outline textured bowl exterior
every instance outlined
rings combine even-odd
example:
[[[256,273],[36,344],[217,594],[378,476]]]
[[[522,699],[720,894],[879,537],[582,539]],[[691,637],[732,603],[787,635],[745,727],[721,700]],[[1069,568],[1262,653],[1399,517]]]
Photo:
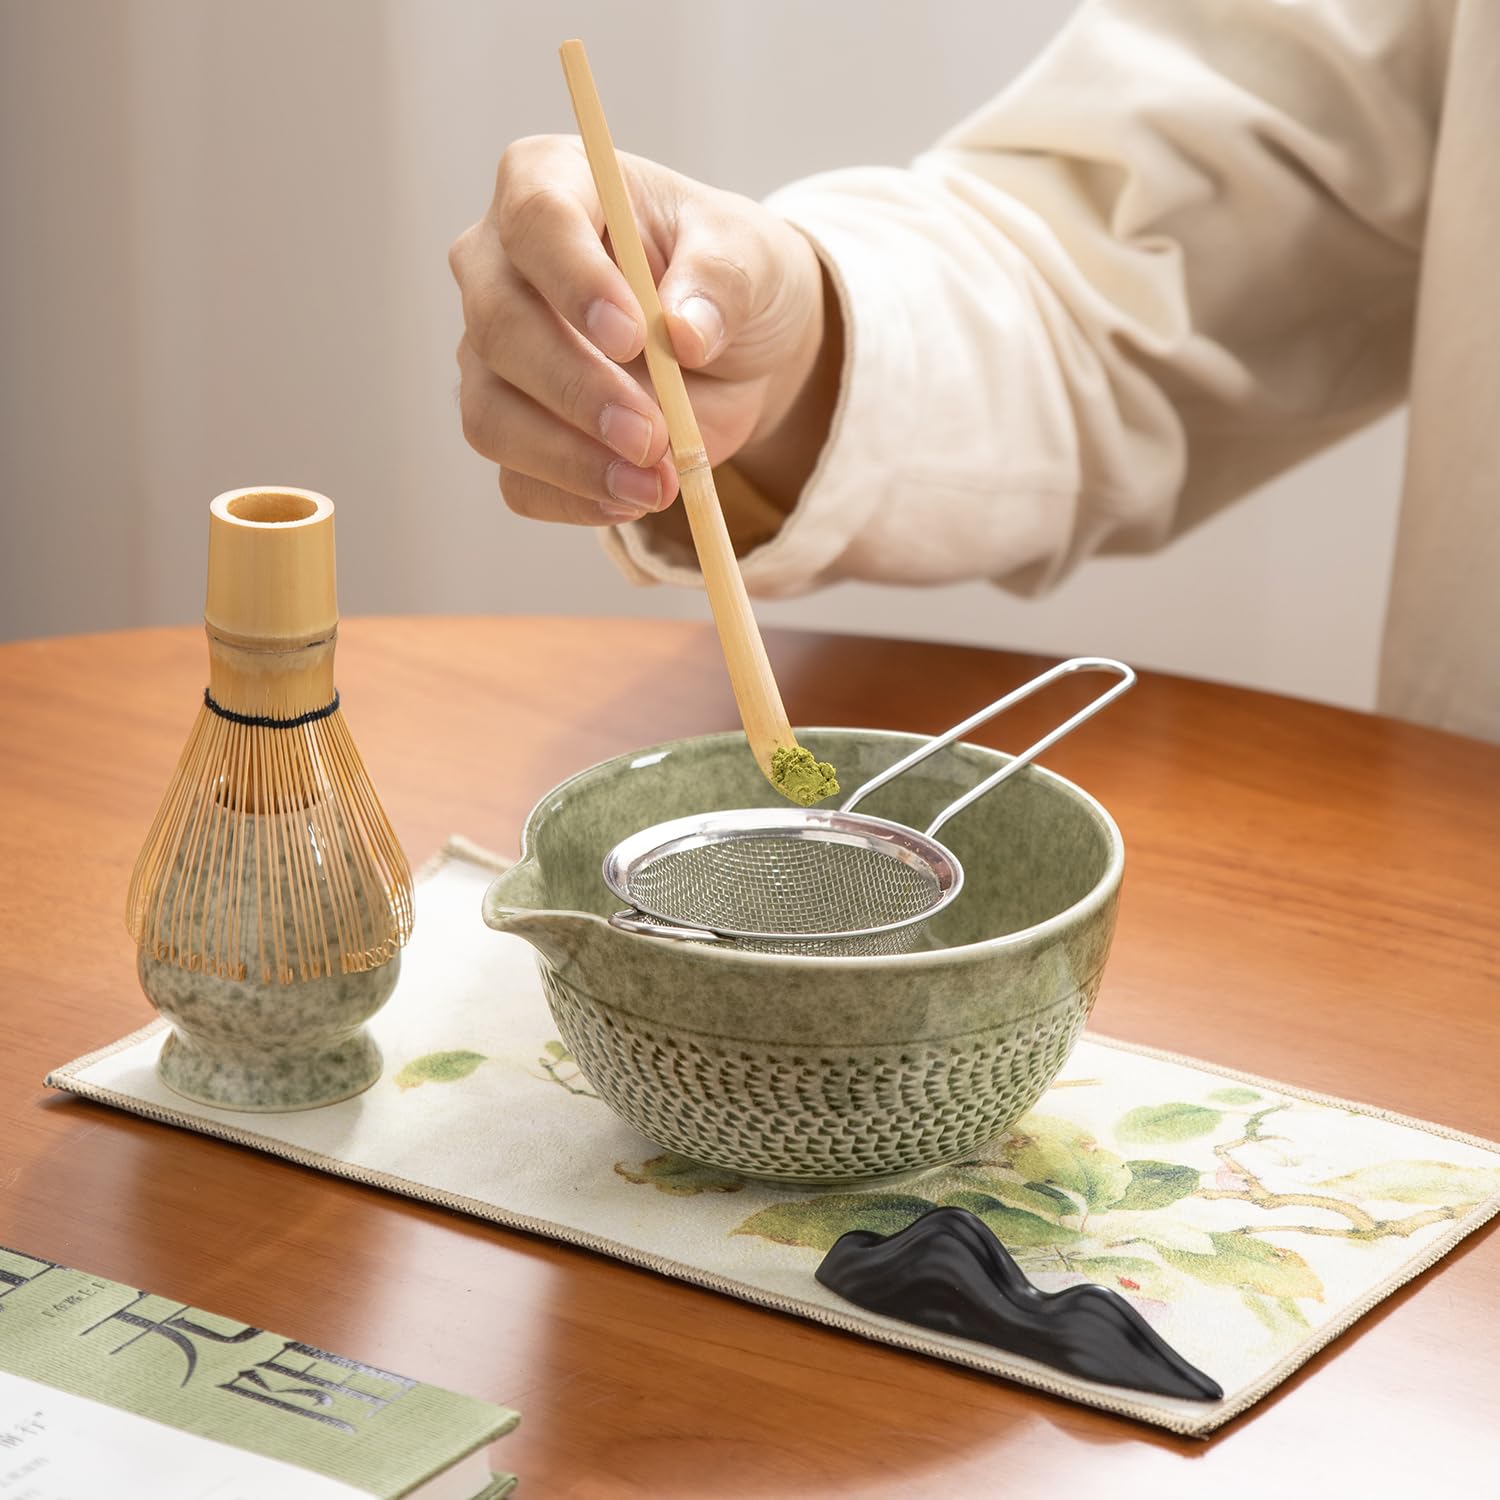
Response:
[[[760,953],[630,935],[604,919],[617,905],[598,871],[603,854],[623,834],[690,809],[767,803],[739,764],[748,760],[741,737],[720,735],[607,761],[547,794],[528,821],[522,860],[486,896],[486,920],[537,945],[542,979],[561,1036],[600,1096],[635,1128],[664,1147],[720,1168],[785,1183],[834,1185],[870,1181],[963,1158],[1029,1109],[1062,1069],[1094,1004],[1112,937],[1123,859],[1119,835],[1104,810],[1070,783],[1032,768],[989,801],[1011,804],[968,827],[968,852],[956,847],[970,877],[953,913],[934,922],[936,947],[907,955],[838,958]],[[962,745],[900,804],[875,809],[918,827],[938,807],[1006,759],[997,752]],[[806,731],[798,739],[835,764],[850,786],[917,744],[915,737],[854,730]]]
[[[682,1155],[752,1177],[829,1186],[867,1181],[962,1159],[1022,1116],[1049,1086],[1068,1058],[1093,1004],[1099,976],[1021,1020],[963,1036],[914,1040],[883,1046],[754,1045],[676,1026],[662,1029],[578,991],[539,959],[543,983],[558,1029],[584,1074],[613,1109],[648,1138]]]

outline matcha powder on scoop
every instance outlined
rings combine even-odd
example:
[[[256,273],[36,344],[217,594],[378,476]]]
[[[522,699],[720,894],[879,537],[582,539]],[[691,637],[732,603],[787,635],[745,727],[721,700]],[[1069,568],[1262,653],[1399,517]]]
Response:
[[[800,746],[780,746],[773,751],[771,779],[778,790],[791,801],[806,808],[838,793],[839,786],[832,763],[817,761],[809,750]]]

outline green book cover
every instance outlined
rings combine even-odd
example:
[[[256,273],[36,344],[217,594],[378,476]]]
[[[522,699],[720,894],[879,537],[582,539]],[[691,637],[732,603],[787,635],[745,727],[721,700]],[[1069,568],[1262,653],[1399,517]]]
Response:
[[[0,1247],[0,1371],[341,1482],[382,1500],[398,1500],[515,1427],[517,1413],[154,1294]],[[23,1424],[16,1435],[0,1429],[0,1468],[19,1455],[27,1435]],[[506,1494],[513,1480],[500,1475],[483,1496]]]

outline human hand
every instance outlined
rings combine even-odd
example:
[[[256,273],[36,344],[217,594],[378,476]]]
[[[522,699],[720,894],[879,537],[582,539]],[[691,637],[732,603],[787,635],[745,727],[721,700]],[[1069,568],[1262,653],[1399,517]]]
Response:
[[[540,136],[516,141],[502,155],[491,208],[450,248],[449,263],[462,293],[465,333],[458,350],[464,435],[476,451],[500,464],[500,489],[510,509],[530,518],[594,525],[621,523],[667,507],[678,490],[663,416],[651,393],[641,353],[646,329],[641,309],[604,245],[603,215],[581,143],[574,137]],[[649,161],[621,154],[620,161],[673,345],[711,462],[718,465],[749,444],[763,444],[784,425],[818,365],[824,342],[824,288],[821,267],[809,243],[786,222],[747,198],[705,186]]]

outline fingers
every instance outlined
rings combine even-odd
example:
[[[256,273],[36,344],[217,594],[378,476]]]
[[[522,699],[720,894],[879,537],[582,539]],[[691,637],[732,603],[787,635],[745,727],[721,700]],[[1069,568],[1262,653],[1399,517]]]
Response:
[[[686,369],[699,369],[715,361],[731,348],[774,297],[781,275],[771,246],[756,227],[763,216],[736,211],[737,197],[722,193],[709,193],[678,221],[669,264],[658,287],[676,357]]]
[[[642,512],[622,508],[617,511],[517,471],[502,468],[499,473],[499,488],[508,508],[521,517],[553,523],[589,526],[623,525],[640,518]]]
[[[644,317],[624,277],[603,246],[604,219],[582,145],[572,138],[535,137],[515,143],[502,156],[491,213],[498,245],[520,275],[575,328],[611,359],[625,362],[639,353],[644,344]]]
[[[625,461],[604,444],[577,431],[520,390],[495,376],[464,341],[458,346],[461,375],[460,405],[465,437],[478,452],[502,466],[501,488],[508,504],[522,515],[587,524],[615,524],[633,520],[669,504],[676,492],[676,472],[665,457],[645,468]]]
[[[525,138],[509,146],[501,158],[494,198],[486,218],[459,238],[450,251],[450,263],[463,293],[466,323],[483,353],[482,334],[514,305],[501,294],[507,280],[531,286],[569,324],[610,359],[624,364],[644,347],[644,317],[624,278],[605,248],[603,216],[586,157],[576,137]],[[714,361],[774,298],[781,280],[780,255],[766,232],[772,218],[749,200],[693,184],[649,162],[622,155],[633,204],[679,363],[694,370]]]
[[[571,426],[597,438],[635,466],[652,467],[666,452],[668,436],[664,419],[654,401],[636,380],[579,336],[508,266],[501,266],[494,291],[492,316],[482,328],[469,327],[465,337],[483,366]]]
[[[668,505],[678,490],[664,419],[648,388],[641,355],[645,329],[642,311],[606,247],[603,217],[582,145],[573,138],[535,137],[515,143],[503,155],[487,217],[455,241],[449,259],[464,299],[465,341],[460,350],[464,431],[473,447],[502,466],[505,499],[521,514],[593,524],[625,520]],[[688,373],[689,393],[713,462],[729,456],[751,436],[781,371],[794,368],[821,306],[821,272],[811,277],[815,297],[799,297],[788,244],[813,258],[799,235],[751,201],[696,184],[650,162],[622,157],[634,209],[677,358]]]

